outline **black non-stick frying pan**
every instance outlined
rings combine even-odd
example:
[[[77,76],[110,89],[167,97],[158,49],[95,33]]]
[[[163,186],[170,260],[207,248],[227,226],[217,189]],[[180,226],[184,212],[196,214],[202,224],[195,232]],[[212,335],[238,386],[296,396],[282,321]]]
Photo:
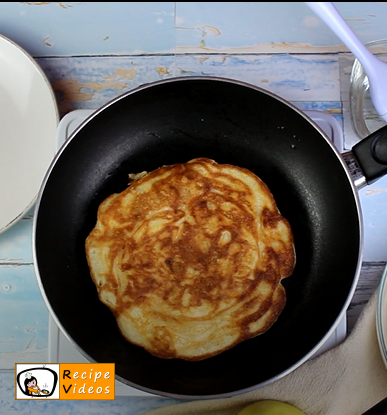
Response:
[[[281,98],[251,85],[232,80],[209,77],[183,78],[166,80],[143,86],[118,97],[90,116],[73,134],[59,152],[47,173],[36,204],[33,233],[34,259],[39,285],[53,318],[70,341],[92,362],[115,363],[117,379],[135,388],[163,396],[197,399],[231,396],[269,383],[289,373],[313,355],[334,330],[345,313],[357,284],[362,254],[362,222],[357,190],[346,163],[321,130],[303,113]],[[265,181],[273,193],[281,212],[289,221],[294,233],[297,262],[293,275],[284,281],[288,299],[284,311],[269,331],[217,356],[198,362],[159,359],[124,340],[109,309],[99,301],[86,261],[84,246],[85,238],[95,225],[98,206],[108,195],[126,189],[128,173],[150,171],[164,165],[188,161],[196,157],[209,157],[220,163],[229,163],[249,169]]]

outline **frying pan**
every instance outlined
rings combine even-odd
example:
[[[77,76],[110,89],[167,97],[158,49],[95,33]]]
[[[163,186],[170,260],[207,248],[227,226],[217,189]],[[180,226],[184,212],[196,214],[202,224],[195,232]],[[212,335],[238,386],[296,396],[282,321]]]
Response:
[[[358,187],[365,184],[362,174],[354,180],[347,163],[318,126],[303,113],[280,97],[254,86],[230,79],[211,77],[184,77],[165,80],[142,86],[112,100],[85,120],[58,152],[45,177],[36,203],[33,228],[33,248],[35,269],[42,294],[54,319],[64,334],[89,361],[115,363],[116,378],[125,384],[156,395],[179,398],[200,399],[232,396],[268,384],[288,374],[312,356],[330,336],[345,314],[355,290],[360,270],[363,236]],[[281,212],[290,222],[294,235],[297,262],[293,275],[284,281],[288,299],[285,309],[270,330],[219,355],[199,362],[159,359],[126,341],[119,332],[113,315],[99,300],[87,266],[84,248],[84,240],[95,224],[98,206],[108,195],[126,189],[128,173],[154,170],[163,165],[189,161],[196,157],[209,157],[220,163],[229,163],[250,169],[268,184]],[[371,180],[376,180],[377,172],[371,162]],[[351,152],[352,165],[357,165],[356,158]]]

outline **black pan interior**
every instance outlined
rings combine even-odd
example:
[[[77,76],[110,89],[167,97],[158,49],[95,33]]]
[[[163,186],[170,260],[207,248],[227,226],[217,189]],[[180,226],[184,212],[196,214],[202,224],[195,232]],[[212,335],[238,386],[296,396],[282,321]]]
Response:
[[[352,185],[337,155],[322,135],[308,119],[289,104],[262,90],[242,83],[221,79],[180,78],[150,85],[124,95],[103,108],[79,129],[56,159],[42,188],[36,208],[34,246],[39,280],[52,311],[69,337],[94,361],[115,363],[117,375],[127,384],[162,395],[195,398],[227,396],[265,384],[287,372],[314,348],[332,326],[343,309],[348,303],[358,266],[360,247],[360,231],[359,214]],[[95,224],[97,208],[105,197],[126,187],[128,173],[150,171],[164,165],[187,161],[196,157],[209,157],[220,163],[229,163],[248,168],[266,182],[273,193],[281,212],[290,221],[295,237],[297,264],[293,275],[284,282],[288,297],[287,304],[279,319],[268,332],[217,356],[200,362],[158,359],[123,339],[109,310],[99,302],[85,259],[84,240]]]

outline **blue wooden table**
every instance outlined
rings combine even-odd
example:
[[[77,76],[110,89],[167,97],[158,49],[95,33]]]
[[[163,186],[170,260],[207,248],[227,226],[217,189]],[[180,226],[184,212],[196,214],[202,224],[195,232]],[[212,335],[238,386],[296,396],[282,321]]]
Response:
[[[289,45],[280,42],[270,45],[270,38],[261,38],[261,48],[254,46],[259,42],[253,32],[254,22],[247,17],[251,14],[265,24],[257,8],[259,3],[240,3],[222,4],[227,10],[221,19],[221,11],[210,14],[205,3],[164,3],[134,3],[129,26],[119,16],[118,2],[109,8],[107,3],[84,3],[94,5],[91,16],[82,14],[80,3],[48,3],[49,8],[40,3],[0,3],[0,34],[2,23],[4,28],[3,34],[10,36],[33,54],[47,76],[55,93],[61,117],[76,109],[96,109],[117,96],[140,85],[157,80],[178,76],[210,75],[242,80],[271,91],[302,109],[322,111],[335,117],[343,132],[345,146],[349,149],[358,139],[352,130],[348,108],[349,77],[354,56],[327,41],[321,50],[316,42],[314,48],[300,42],[302,36]],[[139,415],[158,407],[174,404],[179,400],[160,397],[118,397],[113,401],[15,401],[15,363],[48,363],[48,325],[49,313],[38,286],[34,268],[32,250],[32,228],[34,207],[20,221],[0,235],[0,414],[35,414],[39,413],[72,414],[122,414]],[[387,256],[387,180],[383,179],[360,191],[364,220],[365,245],[363,263],[358,287],[348,311],[348,331],[352,328],[362,308],[377,287]],[[111,13],[123,33],[128,36],[128,50],[110,56],[109,47],[101,47],[110,41],[115,43],[116,51],[123,43],[111,19],[109,27],[100,28],[93,34],[99,36],[98,50],[94,38],[76,40],[72,25],[81,25],[80,16],[94,28],[102,13]],[[291,37],[299,15],[312,17],[302,3],[296,3],[295,9],[289,9],[288,21],[280,12],[282,21],[290,22],[286,33],[277,25],[270,33],[276,33]],[[152,33],[153,44],[144,31],[139,38],[135,23],[136,18],[142,21],[143,27],[153,27],[146,19],[151,17],[160,25]],[[47,34],[42,29],[33,44],[25,33],[36,34],[39,20],[46,24]],[[68,43],[61,43],[65,37],[64,30],[72,39],[72,49],[67,49]],[[54,26],[66,14],[66,29]],[[243,19],[247,19],[245,38],[241,31]],[[234,26],[233,13],[238,15],[238,33]],[[269,3],[263,3],[268,13],[275,13]],[[367,15],[365,2],[359,12]],[[287,3],[272,3],[288,9]],[[155,36],[160,36],[158,46],[154,46]],[[47,19],[51,19],[52,26],[47,30]],[[379,3],[371,3],[375,9],[380,9]],[[123,10],[129,13],[128,2]],[[234,39],[239,32],[239,43]],[[217,28],[223,24],[223,32]],[[320,33],[327,29],[320,28]],[[136,48],[143,52],[136,53]]]

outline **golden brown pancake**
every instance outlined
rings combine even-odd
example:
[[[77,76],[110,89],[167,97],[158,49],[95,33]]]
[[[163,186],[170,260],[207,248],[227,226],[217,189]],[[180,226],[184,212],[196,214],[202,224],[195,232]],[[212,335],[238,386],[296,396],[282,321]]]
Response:
[[[264,182],[249,170],[228,164],[219,164],[207,158],[198,158],[185,163],[165,166],[146,174],[140,174],[122,193],[110,195],[99,207],[96,225],[87,238],[85,246],[88,265],[100,299],[113,312],[122,335],[130,342],[142,347],[155,356],[167,359],[176,358],[194,361],[205,359],[231,348],[241,342],[266,332],[278,318],[286,303],[286,293],[281,281],[292,273],[295,263],[295,255],[292,231],[288,222],[280,213],[272,194]]]

